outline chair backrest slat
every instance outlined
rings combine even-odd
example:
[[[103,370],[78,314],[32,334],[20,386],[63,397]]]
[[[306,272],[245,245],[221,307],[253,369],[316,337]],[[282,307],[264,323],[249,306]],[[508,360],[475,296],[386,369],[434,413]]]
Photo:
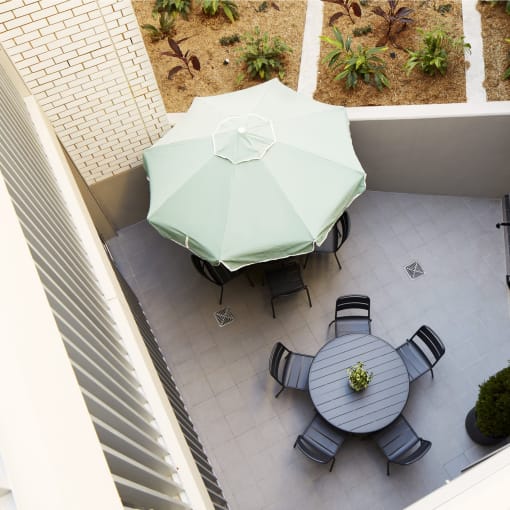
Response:
[[[419,346],[414,338],[418,337],[428,349],[433,358],[429,360],[433,365],[440,359],[445,352],[445,347],[443,343],[439,337],[429,326],[423,325],[419,329],[413,336],[411,339],[420,349],[427,358],[430,358],[426,351]]]

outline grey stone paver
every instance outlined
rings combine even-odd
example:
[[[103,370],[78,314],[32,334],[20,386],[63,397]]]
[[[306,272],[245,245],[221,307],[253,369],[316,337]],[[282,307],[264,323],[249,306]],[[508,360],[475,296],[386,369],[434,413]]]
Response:
[[[464,416],[476,399],[478,384],[508,362],[510,324],[503,233],[494,226],[501,218],[501,201],[491,199],[366,192],[351,205],[352,234],[339,253],[343,269],[339,271],[333,256],[312,256],[303,276],[311,291],[313,307],[299,293],[277,303],[277,318],[273,320],[266,288],[259,283],[253,289],[243,277],[226,284],[223,306],[218,305],[219,289],[195,273],[186,250],[164,239],[144,221],[123,230],[108,244],[140,300],[156,334],[232,509],[282,510],[288,508],[399,509],[419,499],[459,473],[462,467],[489,452],[473,443],[464,431]],[[385,475],[385,460],[370,439],[349,438],[339,451],[333,472],[312,462],[291,447],[315,412],[307,394],[288,390],[275,400],[276,383],[268,376],[267,361],[272,346],[277,340],[300,352],[315,354],[326,339],[336,296],[351,292],[366,293],[372,297],[373,332],[397,346],[423,324],[429,324],[444,340],[447,351],[434,372],[434,380],[428,374],[413,383],[404,413],[421,436],[432,441],[432,449],[420,462],[408,467],[394,466],[391,477]],[[219,329],[212,313],[228,305],[235,315],[234,323]],[[425,275],[412,281],[403,268],[415,259],[424,267]]]

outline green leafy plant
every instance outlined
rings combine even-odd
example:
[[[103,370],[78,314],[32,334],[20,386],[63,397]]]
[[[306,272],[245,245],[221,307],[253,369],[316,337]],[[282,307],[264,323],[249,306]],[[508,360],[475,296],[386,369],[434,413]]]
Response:
[[[324,0],[322,1],[332,3],[340,6],[344,9],[345,13],[349,18],[354,25],[355,22],[351,14],[351,12],[357,17],[361,17],[362,13],[360,5],[356,2],[352,0]],[[328,22],[329,26],[333,26],[333,23],[339,18],[344,15],[344,12],[340,11],[331,16]]]
[[[438,7],[434,6],[434,10],[443,16],[451,11],[452,7],[452,4],[450,3],[446,3],[448,4],[440,4]]]
[[[372,29],[371,25],[366,25],[366,26],[354,28],[352,34],[353,32],[353,36],[358,37],[366,35],[370,33],[372,33]]]
[[[221,8],[224,14],[229,20],[232,23],[239,18],[238,5],[232,0],[202,0],[202,11],[208,16],[216,16]]]
[[[165,38],[170,36],[174,33],[175,29],[174,25],[175,23],[175,17],[169,14],[165,10],[159,14],[159,28],[151,24],[147,24],[141,25],[141,28],[147,31],[150,37],[152,42],[157,42]]]
[[[503,75],[503,79],[506,80],[510,78],[510,64],[506,69]],[[509,43],[510,43],[510,38],[504,40]],[[509,55],[510,57],[510,54]]]
[[[152,12],[154,17],[163,12],[166,12],[174,16],[179,15],[185,19],[187,19],[192,7],[192,0],[156,0]]]
[[[355,365],[347,369],[347,372],[350,386],[356,391],[360,391],[364,389],[368,386],[371,381],[373,377],[373,372],[369,372],[364,368],[364,364],[361,362],[357,362]]]
[[[253,31],[243,35],[242,40],[244,44],[238,51],[240,55],[237,61],[244,66],[249,77],[255,79],[268,80],[276,73],[281,80],[284,77],[285,57],[287,53],[292,52],[292,50],[281,38],[277,36],[270,38],[268,33],[261,34],[258,26]],[[244,74],[238,75],[238,83],[244,79]]]
[[[355,88],[361,78],[367,84],[373,83],[380,92],[385,87],[389,87],[389,82],[387,77],[384,72],[386,65],[384,61],[378,55],[387,50],[387,47],[382,47],[364,48],[360,43],[355,50],[352,47],[352,40],[350,36],[344,41],[343,36],[337,28],[333,26],[334,39],[325,36],[321,36],[322,40],[330,44],[335,48],[326,55],[323,60],[331,69],[335,70],[340,69],[340,72],[335,76],[334,80],[340,80],[345,79],[346,88]]]
[[[395,46],[396,44],[395,39],[396,35],[406,28],[408,24],[415,22],[411,17],[411,15],[414,11],[413,9],[406,7],[398,7],[399,0],[388,0],[388,8],[385,12],[380,5],[372,9],[373,13],[383,18],[386,22],[386,31],[383,37],[378,41],[377,45],[384,45],[390,40]]]
[[[464,36],[454,38],[442,28],[438,28],[431,31],[418,30],[423,36],[422,43],[422,47],[416,51],[408,50],[409,57],[404,67],[408,76],[416,66],[424,73],[430,76],[435,76],[438,72],[442,75],[445,75],[448,65],[449,52],[462,50],[470,51],[470,44],[464,42]]]
[[[510,435],[510,366],[501,370],[492,376],[486,381],[480,385],[479,393],[475,408],[476,410],[476,423],[479,430],[486,436],[499,437],[505,437]]]
[[[190,50],[183,52],[179,45],[190,37],[186,37],[179,40],[175,40],[170,37],[167,40],[172,51],[163,52],[160,54],[178,59],[183,63],[174,67],[169,71],[167,78],[172,79],[175,74],[186,68],[193,79],[194,76],[192,72],[190,66],[196,71],[200,71],[201,67],[198,57],[190,52]]]
[[[485,1],[489,1],[490,5],[493,7],[496,5],[502,5],[500,4],[504,3],[499,0],[482,0]],[[505,5],[505,12],[510,15],[510,0],[506,0],[504,1]]]
[[[264,12],[268,11],[267,10],[270,6],[274,9],[278,11],[280,11],[280,9],[278,5],[274,2],[270,2],[270,3],[265,0],[259,4],[255,9],[255,11],[260,13]]]
[[[231,46],[239,42],[240,42],[240,37],[237,33],[230,36],[225,36],[220,38],[219,42],[221,46]]]

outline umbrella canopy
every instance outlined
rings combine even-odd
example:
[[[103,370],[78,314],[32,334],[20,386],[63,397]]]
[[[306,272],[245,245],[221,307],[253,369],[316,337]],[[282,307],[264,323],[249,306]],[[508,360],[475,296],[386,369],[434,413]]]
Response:
[[[275,79],[250,88],[222,95],[196,98],[183,119],[152,147],[144,151],[144,165],[150,181],[150,205],[148,220],[162,235],[186,247],[200,257],[214,264],[222,263],[232,271],[251,264],[310,252],[324,241],[329,231],[348,205],[365,190],[365,175],[352,146],[348,120],[343,107],[324,104],[299,94]]]

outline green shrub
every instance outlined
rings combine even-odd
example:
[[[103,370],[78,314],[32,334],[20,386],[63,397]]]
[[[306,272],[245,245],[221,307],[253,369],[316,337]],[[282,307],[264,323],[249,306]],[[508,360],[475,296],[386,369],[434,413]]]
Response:
[[[259,27],[255,27],[254,31],[243,35],[242,40],[245,45],[238,49],[240,56],[237,61],[244,66],[249,77],[255,79],[268,80],[276,73],[281,80],[284,77],[285,57],[287,53],[292,52],[292,50],[280,37],[276,36],[271,39],[267,33],[261,34]],[[245,76],[242,74],[237,77],[239,82],[243,80]]]
[[[180,15],[185,19],[187,19],[192,7],[192,0],[156,0],[152,11],[154,16],[156,16],[162,12],[166,12],[171,15],[175,16]]]
[[[220,9],[222,10],[225,15],[229,20],[232,23],[239,18],[238,5],[232,0],[202,0],[202,11],[208,16],[213,16],[217,15]]]
[[[382,47],[364,48],[360,43],[355,51],[352,47],[352,40],[350,36],[344,41],[343,36],[337,28],[333,26],[334,39],[321,35],[321,39],[330,44],[335,48],[324,57],[323,63],[327,63],[329,68],[336,70],[340,68],[340,72],[335,76],[334,80],[341,80],[345,79],[346,88],[355,88],[361,78],[367,84],[373,83],[379,91],[384,87],[389,87],[389,82],[387,77],[384,72],[386,67],[385,62],[377,55],[387,50],[387,47]]]
[[[141,28],[148,32],[152,42],[157,42],[172,35],[174,31],[175,16],[168,14],[165,10],[159,14],[159,28],[151,24],[147,24],[141,25]]]
[[[226,36],[219,38],[219,42],[221,46],[231,46],[239,42],[240,42],[240,37],[237,33],[230,36]]]
[[[358,37],[366,35],[370,33],[372,33],[372,29],[371,25],[366,25],[366,26],[354,28],[352,32],[354,37]]]
[[[423,36],[422,43],[422,47],[416,51],[408,50],[409,57],[404,67],[408,76],[416,66],[424,73],[428,75],[433,76],[439,72],[442,76],[446,73],[448,65],[448,57],[450,51],[458,51],[462,49],[466,51],[470,51],[470,44],[464,42],[464,36],[454,38],[443,29],[439,28],[431,31],[425,31],[417,29]]]
[[[479,395],[476,405],[476,420],[479,430],[485,435],[495,437],[505,437],[510,435],[510,366],[501,370],[492,376],[486,381],[480,385]]]

